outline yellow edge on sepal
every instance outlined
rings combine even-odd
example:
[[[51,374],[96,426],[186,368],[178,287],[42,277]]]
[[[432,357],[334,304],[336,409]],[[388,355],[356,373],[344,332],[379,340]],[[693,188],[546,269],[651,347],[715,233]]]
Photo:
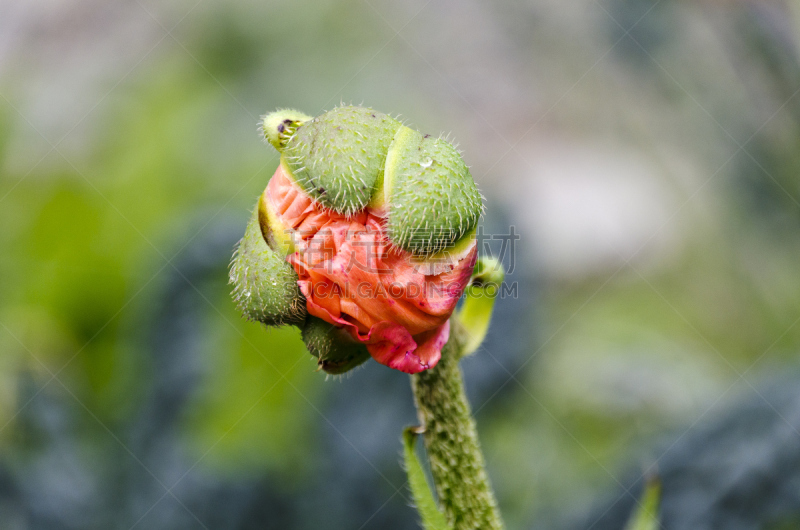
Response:
[[[476,238],[477,227],[474,228],[451,246],[444,249],[430,256],[411,256],[410,261],[415,268],[424,274],[429,275],[437,275],[451,270],[463,259],[468,255]]]
[[[401,125],[399,129],[395,132],[393,139],[388,149],[383,171],[376,181],[374,191],[370,201],[368,207],[374,209],[384,209],[390,201],[392,182],[394,178],[397,164],[397,157],[400,152],[402,147],[414,138],[414,136],[420,136],[419,132],[406,126]]]
[[[291,182],[296,183],[296,180],[294,175],[288,164],[284,155],[281,155],[280,160],[280,165],[283,171],[286,176]]]
[[[263,237],[273,251],[283,256],[287,256],[295,252],[293,231],[287,228],[283,225],[267,200],[267,190],[266,188],[258,200],[258,211],[259,223]]]

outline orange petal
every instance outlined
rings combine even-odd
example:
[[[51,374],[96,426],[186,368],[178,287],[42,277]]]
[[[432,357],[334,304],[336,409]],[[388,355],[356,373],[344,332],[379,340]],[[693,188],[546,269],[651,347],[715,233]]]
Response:
[[[290,180],[279,165],[267,188],[266,196],[282,225],[293,231],[297,251],[286,258],[298,273],[298,283],[306,299],[309,313],[328,322],[346,329],[355,339],[364,343],[372,356],[380,363],[408,373],[415,373],[435,366],[441,356],[441,350],[449,336],[449,319],[470,277],[477,255],[476,243],[451,271],[437,275],[425,275],[412,263],[410,254],[390,245],[385,231],[382,211],[367,209],[349,217],[325,209],[310,199],[295,183]]]

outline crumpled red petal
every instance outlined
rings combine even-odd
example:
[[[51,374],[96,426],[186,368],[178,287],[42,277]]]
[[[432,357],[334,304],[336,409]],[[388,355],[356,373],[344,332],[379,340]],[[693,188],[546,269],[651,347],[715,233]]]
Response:
[[[296,252],[286,257],[298,274],[298,283],[306,299],[309,313],[330,323],[347,329],[354,338],[364,343],[374,359],[387,366],[408,373],[416,373],[435,366],[449,337],[449,319],[470,277],[477,255],[475,241],[465,256],[442,274],[426,275],[412,262],[410,254],[392,246],[385,234],[383,212],[369,209],[348,217],[322,208],[289,179],[279,165],[265,192],[265,201],[282,226],[291,231]]]

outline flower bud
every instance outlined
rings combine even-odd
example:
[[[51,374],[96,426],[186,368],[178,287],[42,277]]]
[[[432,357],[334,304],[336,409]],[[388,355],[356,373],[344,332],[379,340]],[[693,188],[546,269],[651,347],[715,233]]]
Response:
[[[449,319],[470,277],[477,253],[474,231],[483,208],[482,198],[457,150],[446,141],[416,132],[388,116],[368,108],[339,107],[312,119],[296,111],[279,110],[264,117],[262,126],[266,139],[282,153],[281,163],[258,202],[258,228],[277,257],[284,257],[297,275],[296,282],[310,316],[303,330],[303,339],[327,373],[342,373],[366,360],[365,352],[384,365],[412,374],[435,366],[449,337]]]

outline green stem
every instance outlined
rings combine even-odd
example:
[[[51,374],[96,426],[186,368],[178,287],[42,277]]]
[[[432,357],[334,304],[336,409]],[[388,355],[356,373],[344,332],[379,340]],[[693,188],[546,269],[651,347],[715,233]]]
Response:
[[[463,329],[453,329],[450,340],[443,350],[441,359],[435,367],[412,376],[412,386],[421,424],[424,429],[424,438],[438,497],[450,527],[454,530],[501,530],[503,526],[494,496],[484,466],[484,459],[480,448],[475,425],[465,393],[460,369],[458,363],[463,351]],[[450,323],[455,328],[461,328],[454,318]]]

